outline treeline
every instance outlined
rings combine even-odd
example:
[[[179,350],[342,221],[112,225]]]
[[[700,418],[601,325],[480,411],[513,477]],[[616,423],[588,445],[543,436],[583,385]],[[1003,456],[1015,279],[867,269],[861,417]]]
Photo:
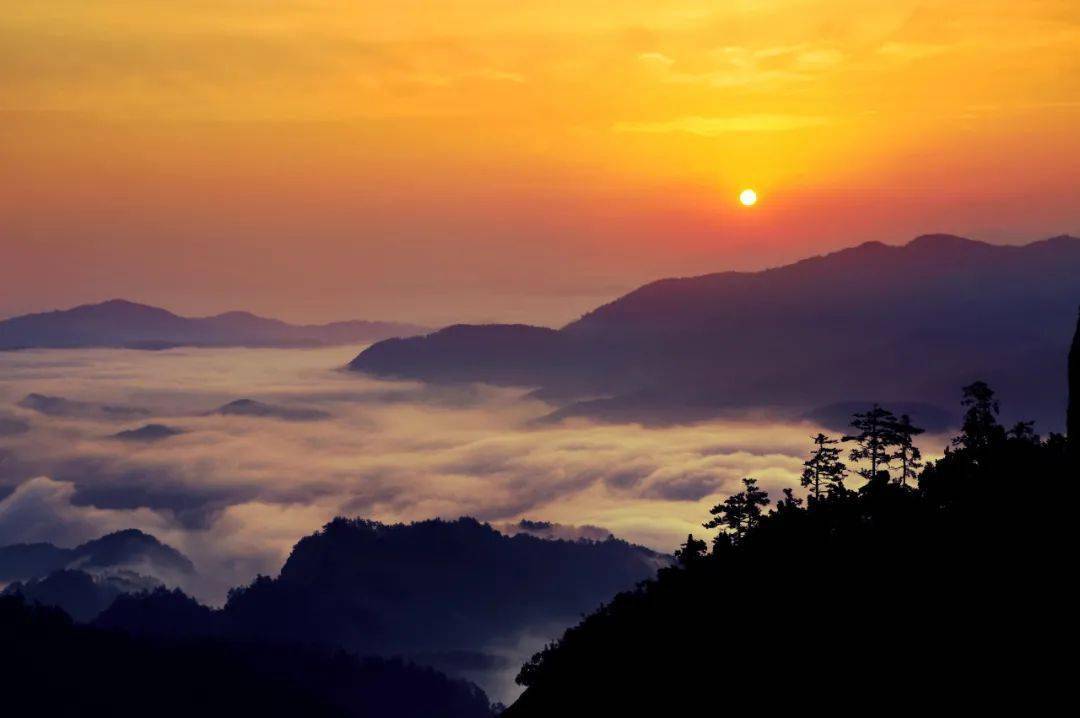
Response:
[[[824,710],[844,712],[1009,709],[1038,712],[1064,683],[1063,668],[1043,645],[1057,642],[1068,615],[1065,589],[1074,559],[1071,499],[1079,474],[1062,435],[1038,436],[1030,422],[1002,427],[995,393],[982,381],[963,388],[964,424],[940,460],[925,464],[914,441],[922,429],[879,405],[853,416],[851,434],[834,438],[819,433],[803,468],[803,496],[788,488],[776,502],[751,478],[743,479],[743,489],[713,508],[705,527],[719,530],[710,545],[691,534],[677,552],[678,564],[600,608],[527,662],[517,678],[526,693],[505,713],[510,718],[553,715],[645,714],[676,715],[712,706],[713,710]]]
[[[853,413],[850,424],[854,432],[836,438],[820,433],[812,437],[813,449],[805,462],[800,484],[807,490],[805,498],[796,497],[792,489],[784,489],[777,513],[799,509],[808,501],[807,511],[823,501],[839,504],[851,501],[855,493],[848,486],[848,480],[854,476],[862,480],[861,494],[877,492],[892,483],[902,490],[927,491],[941,473],[962,475],[982,466],[993,456],[995,461],[1038,447],[1045,449],[1045,453],[1064,462],[1068,454],[1066,437],[1053,433],[1044,443],[1034,429],[1034,422],[1022,421],[1007,429],[999,423],[1000,405],[992,388],[982,380],[963,387],[961,403],[964,410],[961,433],[946,447],[944,459],[921,476],[924,466],[921,452],[914,439],[926,431],[915,425],[907,414],[897,415],[876,403],[865,412]],[[722,530],[714,539],[714,552],[741,540],[759,524],[772,501],[767,492],[759,488],[755,478],[742,478],[744,489],[709,510],[713,518],[703,524],[704,528]],[[703,554],[705,543],[690,535],[676,554],[683,563]],[[850,446],[846,456],[851,465],[845,463],[844,445]]]

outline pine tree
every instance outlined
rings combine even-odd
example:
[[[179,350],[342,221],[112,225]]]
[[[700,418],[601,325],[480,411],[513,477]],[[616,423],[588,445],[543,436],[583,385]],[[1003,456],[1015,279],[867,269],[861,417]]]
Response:
[[[997,419],[1000,410],[999,403],[995,397],[995,393],[984,381],[977,381],[963,388],[962,406],[966,408],[962,426],[962,434],[953,440],[953,445],[976,453],[984,452],[1005,438],[1005,433]]]
[[[742,478],[745,490],[728,497],[724,502],[713,507],[709,512],[715,517],[704,524],[704,528],[725,528],[732,532],[736,541],[742,540],[748,532],[754,528],[761,518],[762,508],[770,503],[768,493],[756,487],[757,481],[753,478]]]
[[[810,457],[804,464],[804,469],[801,480],[801,486],[810,488],[810,494],[815,501],[820,499],[824,491],[831,494],[844,492],[843,480],[846,476],[847,468],[845,464],[840,461],[841,450],[833,445],[840,444],[839,440],[831,438],[820,432],[817,436],[812,437],[815,447]]]
[[[689,566],[696,563],[705,556],[707,548],[706,541],[695,539],[692,534],[689,534],[686,540],[674,554],[676,560],[683,566]]]
[[[908,479],[917,480],[919,470],[922,466],[920,449],[914,445],[914,437],[924,433],[924,429],[914,426],[908,414],[904,414],[895,423],[892,428],[896,438],[898,449],[893,457],[900,462],[900,472],[899,483],[906,487]]]
[[[898,420],[892,412],[875,404],[866,412],[853,414],[851,426],[858,430],[857,434],[845,436],[843,441],[854,441],[858,445],[850,451],[849,457],[854,462],[868,461],[870,466],[858,469],[857,473],[868,481],[875,479],[881,472],[888,473],[892,457],[890,449],[899,444],[895,429]]]

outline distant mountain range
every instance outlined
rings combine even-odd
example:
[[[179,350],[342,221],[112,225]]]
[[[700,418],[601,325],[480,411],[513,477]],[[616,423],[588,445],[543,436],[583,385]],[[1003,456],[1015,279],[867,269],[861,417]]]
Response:
[[[61,607],[77,620],[90,621],[107,608],[120,595],[146,591],[194,574],[196,569],[186,556],[150,535],[134,529],[111,533],[73,548],[61,548],[49,543],[17,544],[0,547],[0,588],[4,594],[18,594],[33,602]]]
[[[200,318],[181,317],[164,309],[118,299],[96,304],[89,304],[65,310],[19,316],[0,322],[0,349],[106,347],[157,349],[179,346],[264,346],[281,347],[350,344],[378,341],[391,337],[413,335],[427,331],[422,327],[403,323],[371,321],[349,321],[318,325],[296,325],[239,311]]]
[[[552,419],[575,416],[663,423],[695,419],[748,408],[771,408],[798,418],[830,406],[897,400],[929,405],[941,424],[941,406],[954,414],[961,386],[980,378],[990,383],[1019,417],[1039,420],[1039,428],[1060,430],[1066,379],[1065,355],[1080,302],[1080,238],[1062,236],[1021,246],[1000,246],[949,235],[927,235],[900,247],[873,242],[761,272],[730,272],[652,282],[558,330],[518,325],[453,326],[422,337],[388,339],[371,346],[352,361],[349,368],[376,375],[440,382],[480,382],[537,387],[536,395],[559,406]]]
[[[196,571],[191,561],[176,549],[161,542],[153,536],[135,529],[129,529],[111,533],[73,548],[61,548],[49,543],[17,544],[0,547],[0,581],[39,578],[58,570],[79,568],[92,571],[137,568],[156,575],[188,575]]]

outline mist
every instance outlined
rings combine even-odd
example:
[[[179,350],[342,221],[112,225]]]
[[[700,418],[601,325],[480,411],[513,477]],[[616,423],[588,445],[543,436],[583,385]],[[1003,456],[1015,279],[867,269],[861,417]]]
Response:
[[[773,423],[764,416],[661,428],[571,421],[553,425],[535,423],[554,407],[529,398],[527,390],[481,386],[437,386],[376,380],[340,370],[359,348],[325,349],[179,349],[157,352],[122,350],[27,351],[0,353],[0,417],[18,430],[0,434],[0,543],[47,541],[67,547],[119,528],[140,528],[183,551],[199,570],[182,588],[218,606],[230,587],[248,582],[258,573],[275,575],[295,542],[338,514],[392,522],[471,515],[507,532],[523,531],[520,520],[551,522],[554,527],[530,529],[554,537],[598,536],[607,533],[668,553],[691,532],[699,533],[709,507],[724,497],[745,476],[754,476],[777,497],[783,487],[796,486],[813,425]],[[216,413],[217,409],[238,399],[252,399],[280,410],[261,417]],[[176,432],[145,440],[117,439],[116,434],[156,423]],[[49,412],[23,398],[33,393],[66,401],[49,403]],[[290,422],[291,410],[311,419]],[[138,413],[97,410],[120,406]]]

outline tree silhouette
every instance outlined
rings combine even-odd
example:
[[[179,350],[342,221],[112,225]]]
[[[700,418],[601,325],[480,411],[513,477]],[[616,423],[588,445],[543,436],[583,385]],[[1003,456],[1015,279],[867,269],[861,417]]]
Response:
[[[707,546],[706,541],[695,539],[692,534],[689,534],[686,541],[675,551],[674,556],[679,563],[684,566],[689,566],[695,564],[706,555]]]
[[[738,674],[738,689],[723,693],[726,710],[760,710],[761,694],[770,695],[770,708],[794,712],[812,709],[854,714],[886,700],[893,709],[916,710],[927,704],[985,711],[1007,704],[1027,713],[1051,685],[1068,685],[1067,677],[1046,681],[1061,663],[1043,658],[1038,637],[1059,632],[1073,614],[1066,567],[1073,560],[1075,509],[1069,498],[1078,474],[1061,435],[1040,439],[1027,422],[1005,432],[997,425],[994,395],[983,383],[965,391],[968,420],[964,437],[919,471],[913,443],[919,431],[906,416],[898,419],[879,407],[856,417],[858,449],[868,480],[858,491],[801,505],[790,491],[767,513],[752,497],[764,495],[749,478],[745,490],[712,509],[708,527],[725,527],[712,553],[687,567],[661,569],[656,578],[614,598],[531,659],[518,677],[525,690],[505,718],[538,718],[555,715],[684,715],[716,702],[715,676],[719,667]],[[822,681],[808,691],[776,691],[776,678],[748,667],[773,663],[779,655],[791,665],[846,665],[845,681]],[[1067,497],[1018,509],[1018,486],[1038,486],[1038,496]],[[882,468],[891,458],[902,480],[918,472],[916,486],[904,486]],[[809,612],[810,620],[793,622],[788,614],[793,606]],[[918,674],[898,685],[895,678],[914,666]],[[986,694],[988,682],[1002,689]],[[640,687],[662,685],[655,693]]]
[[[787,487],[782,490],[783,498],[778,500],[775,512],[778,514],[796,514],[801,511],[804,503],[804,499],[795,496],[792,488]]]
[[[977,381],[962,388],[963,396],[961,404],[966,408],[962,426],[962,433],[952,441],[954,446],[963,448],[977,454],[985,451],[1004,438],[1004,431],[997,419],[1000,409],[999,403],[995,397],[995,392],[984,381]]]
[[[1007,438],[1030,443],[1035,444],[1039,443],[1040,439],[1039,435],[1034,430],[1034,421],[1018,421],[1013,427],[1006,432]]]
[[[924,429],[914,426],[908,414],[903,414],[897,422],[892,427],[897,443],[897,450],[893,457],[900,462],[900,472],[899,483],[906,487],[908,479],[916,480],[922,465],[920,449],[913,444],[914,437],[924,433]]]
[[[834,493],[842,493],[844,489],[843,481],[846,475],[847,468],[845,464],[840,461],[841,450],[835,446],[839,441],[820,433],[816,436],[812,437],[815,447],[810,457],[804,464],[804,469],[801,480],[801,486],[810,488],[810,495],[815,500],[819,500],[823,492]]]
[[[853,414],[851,426],[858,430],[857,434],[845,436],[843,441],[854,441],[858,445],[849,452],[850,459],[857,462],[868,461],[869,467],[860,468],[856,472],[868,481],[875,479],[882,472],[888,473],[891,457],[890,448],[899,444],[895,428],[898,421],[892,412],[875,403],[867,412]]]
[[[762,513],[762,508],[770,503],[768,493],[756,487],[757,481],[753,478],[743,478],[744,490],[727,498],[724,502],[713,507],[709,512],[715,517],[704,524],[704,528],[724,528],[733,533],[736,542],[740,540],[759,523]]]

